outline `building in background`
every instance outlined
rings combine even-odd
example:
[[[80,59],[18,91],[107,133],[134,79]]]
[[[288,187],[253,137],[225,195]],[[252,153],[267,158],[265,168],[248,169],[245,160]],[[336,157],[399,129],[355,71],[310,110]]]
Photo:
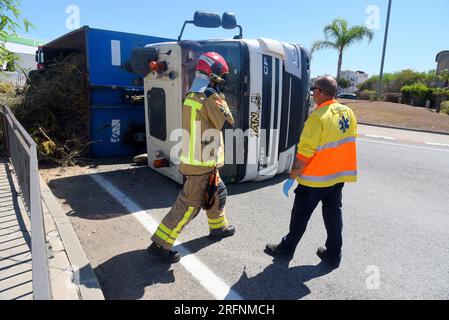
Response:
[[[29,71],[36,70],[37,66],[35,59],[35,55],[38,47],[45,44],[46,42],[21,36],[10,36],[7,42],[4,44],[6,49],[7,49],[16,55],[18,59],[14,64],[14,66],[8,66],[6,62],[0,65],[0,69],[5,72],[0,73],[0,81],[4,81],[9,82],[17,86],[22,86],[25,82],[25,77],[22,70],[28,73]]]
[[[368,80],[369,76],[368,74],[362,71],[352,71],[346,70],[341,72],[341,78],[344,79],[348,80],[350,82],[350,86],[347,88],[341,88],[341,92],[344,93],[356,93],[358,90],[357,85],[358,85]]]

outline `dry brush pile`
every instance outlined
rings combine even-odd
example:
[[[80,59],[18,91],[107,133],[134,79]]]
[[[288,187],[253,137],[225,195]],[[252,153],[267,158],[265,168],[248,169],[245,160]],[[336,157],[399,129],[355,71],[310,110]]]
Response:
[[[88,137],[88,102],[85,63],[83,57],[74,53],[49,66],[44,72],[40,71],[31,73],[26,86],[14,105],[10,106],[16,117],[37,143],[39,151],[40,159],[53,161],[63,166],[74,165],[78,159],[84,157],[87,153],[89,144]]]

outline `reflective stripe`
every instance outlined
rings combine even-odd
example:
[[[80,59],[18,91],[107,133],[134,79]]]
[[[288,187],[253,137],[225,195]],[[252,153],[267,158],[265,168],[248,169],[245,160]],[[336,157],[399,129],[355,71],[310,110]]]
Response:
[[[168,235],[170,235],[172,231],[173,230],[171,230],[164,225],[162,224],[160,224],[159,229]]]
[[[185,100],[184,105],[192,108],[191,112],[190,135],[189,148],[189,152],[188,156],[182,155],[180,160],[185,164],[203,167],[212,167],[216,165],[216,161],[213,160],[205,162],[199,161],[195,159],[195,155],[197,138],[197,110],[201,110],[203,105],[200,103],[191,99],[190,98],[194,98],[194,93],[188,95],[189,98]],[[224,163],[224,155],[219,159]]]
[[[164,241],[168,243],[174,243],[175,241],[175,239],[170,239],[170,235],[172,232],[172,230],[171,230],[164,225],[162,224],[160,224],[155,234],[157,236]]]
[[[197,126],[196,121],[196,109],[192,107],[191,114],[191,124],[190,139],[189,150],[189,154],[188,159],[189,157],[189,163],[193,163],[195,159],[196,143]]]
[[[167,243],[172,244],[174,244],[175,240],[172,242],[169,240],[176,239],[177,239],[179,234],[185,225],[186,225],[195,209],[194,207],[189,207],[189,210],[185,213],[183,218],[177,226],[172,232],[169,237],[173,239],[169,239],[168,239]]]
[[[210,66],[214,65],[215,63],[215,62],[212,58],[205,56],[201,56],[199,60],[201,60],[205,62]]]
[[[346,138],[339,141],[334,142],[321,146],[317,148],[317,152],[322,151],[326,149],[332,148],[336,148],[342,145],[347,143],[356,142],[356,138],[354,137],[348,137],[350,138]]]
[[[358,172],[356,171],[346,171],[335,174],[326,176],[301,176],[300,179],[305,181],[318,182],[325,182],[329,181],[342,177],[357,176]]]
[[[194,162],[195,149],[196,143],[197,125],[196,120],[197,110],[201,110],[202,108],[202,104],[191,99],[187,99],[184,103],[184,105],[192,108],[191,111],[191,127],[190,134],[189,153],[188,157],[189,161],[188,163]],[[193,97],[192,93],[189,97]]]
[[[213,167],[216,165],[216,161],[210,160],[212,161],[205,162],[201,162],[195,159],[192,161],[188,158],[184,156],[181,156],[181,162],[188,165],[192,165],[202,167]],[[221,161],[219,162],[224,162],[224,157],[220,157]]]
[[[217,224],[213,224],[209,223],[209,225],[210,229],[214,230],[219,229],[221,229],[227,226],[227,224],[228,224],[226,219],[222,222]]]
[[[210,229],[214,230],[219,229],[221,229],[227,226],[228,224],[225,214],[225,211],[222,212],[223,216],[220,217],[216,219],[208,219]]]
[[[217,219],[208,219],[209,223],[211,224],[215,224],[223,222],[225,220],[225,216],[223,216]]]
[[[165,242],[166,242],[169,236],[164,233],[159,229],[158,229],[155,234],[157,235],[155,236],[157,236]]]
[[[214,230],[219,229],[221,229],[227,226],[227,221],[225,221],[219,224],[209,224],[210,229]]]
[[[198,102],[191,99],[186,99],[184,103],[185,106],[188,106],[196,110],[201,110],[202,108],[202,104]]]

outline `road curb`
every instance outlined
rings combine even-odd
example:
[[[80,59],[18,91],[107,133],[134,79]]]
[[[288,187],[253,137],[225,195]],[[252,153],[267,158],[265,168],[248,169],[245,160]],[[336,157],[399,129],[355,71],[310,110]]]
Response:
[[[367,123],[363,122],[359,122],[357,123],[361,125],[370,126],[384,128],[401,130],[415,132],[428,133],[433,134],[437,134],[449,136],[449,133],[443,132],[426,130],[414,129],[400,127],[384,125]]]
[[[98,280],[84,251],[70,221],[67,216],[67,212],[63,209],[49,187],[44,181],[45,181],[42,176],[40,180],[41,195],[42,199],[50,212],[56,224],[71,265],[76,268],[79,273],[79,289],[82,300],[105,300],[103,293],[99,284]]]

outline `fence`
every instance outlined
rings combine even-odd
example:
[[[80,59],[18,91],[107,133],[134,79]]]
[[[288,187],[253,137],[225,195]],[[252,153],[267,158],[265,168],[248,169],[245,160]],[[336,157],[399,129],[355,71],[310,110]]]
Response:
[[[3,134],[3,141],[6,147],[7,152],[15,171],[18,182],[27,211],[31,221],[31,236],[33,295],[35,300],[50,300],[52,296],[48,263],[48,253],[45,229],[43,217],[40,188],[36,145],[33,140],[17,120],[9,108],[0,105],[0,116],[1,130]]]
[[[0,82],[5,82],[10,84],[16,87],[24,87],[27,79],[25,75],[20,73],[12,72],[8,72],[4,71],[6,72],[0,72]]]

